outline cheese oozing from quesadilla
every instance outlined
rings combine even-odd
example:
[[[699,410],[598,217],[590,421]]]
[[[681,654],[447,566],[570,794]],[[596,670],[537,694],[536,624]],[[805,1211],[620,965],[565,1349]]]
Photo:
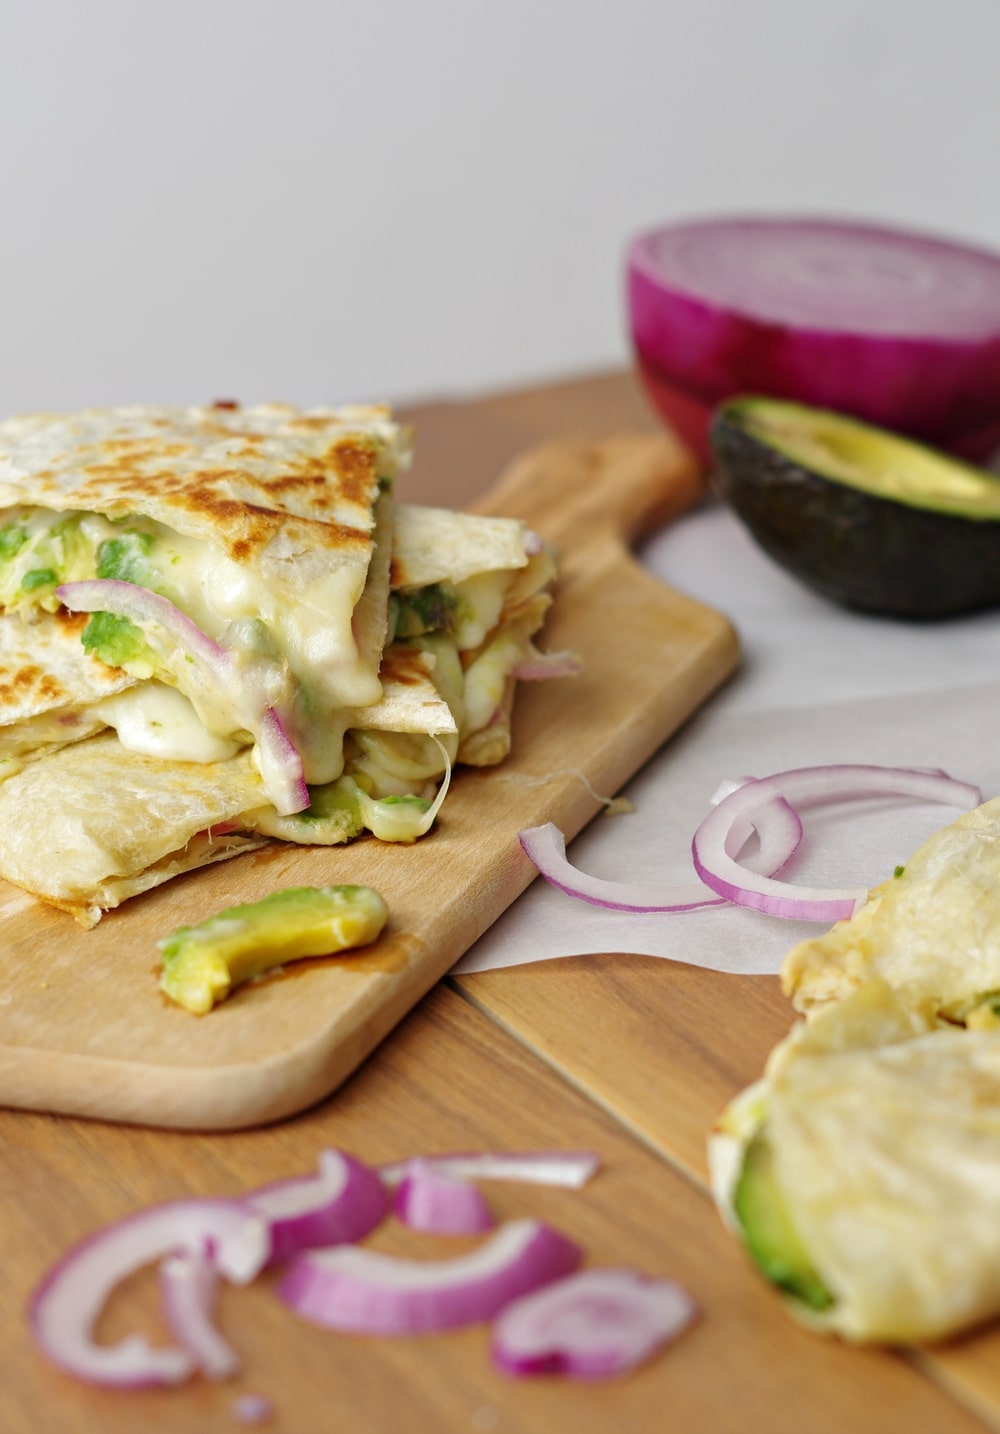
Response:
[[[66,606],[93,613],[81,636],[92,655],[141,679],[160,678],[188,697],[208,731],[223,738],[248,732],[261,760],[268,756],[261,734],[277,724],[296,748],[305,782],[327,780],[329,757],[321,736],[325,717],[341,708],[375,703],[381,695],[378,671],[386,633],[392,485],[409,458],[409,437],[383,408],[302,411],[278,404],[248,408],[163,409],[146,407],[11,419],[0,428],[0,603],[25,619]],[[155,608],[135,590],[156,593]],[[75,602],[78,584],[93,586]]]
[[[170,876],[272,838],[312,845],[341,844],[367,831],[387,841],[411,841],[430,829],[454,764],[491,765],[509,753],[511,705],[519,671],[535,676],[569,670],[536,650],[533,640],[549,608],[555,569],[552,553],[521,521],[394,504],[392,483],[408,459],[408,438],[384,409],[298,410],[267,404],[253,409],[132,409],[0,423],[0,588],[0,807],[33,811],[31,830],[0,846],[0,874],[91,924],[105,910]],[[81,787],[73,838],[79,856],[53,864],[48,853],[68,850],[62,813],[47,806],[59,786]],[[113,822],[84,817],[103,769],[116,770]],[[143,815],[153,791],[159,816],[152,830]],[[173,804],[159,802],[161,780]]]

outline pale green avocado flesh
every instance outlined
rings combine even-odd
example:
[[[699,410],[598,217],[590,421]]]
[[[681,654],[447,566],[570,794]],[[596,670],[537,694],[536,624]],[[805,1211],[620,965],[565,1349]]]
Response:
[[[206,1014],[238,984],[294,960],[339,952],[376,941],[387,920],[388,909],[381,895],[370,887],[342,885],[322,887],[297,887],[276,891],[259,902],[227,908],[195,926],[178,928],[160,943],[163,965],[160,986],[170,999],[196,1014]]]
[[[775,399],[744,396],[720,405],[712,419],[713,487],[744,524],[759,546],[805,586],[844,606],[880,615],[917,620],[939,619],[1000,604],[1000,476],[846,415]]]
[[[786,1202],[776,1180],[771,1148],[764,1134],[759,1131],[748,1145],[733,1200],[733,1211],[740,1225],[747,1248],[764,1275],[774,1284],[818,1312],[829,1307],[834,1301],[813,1266],[789,1214]]]

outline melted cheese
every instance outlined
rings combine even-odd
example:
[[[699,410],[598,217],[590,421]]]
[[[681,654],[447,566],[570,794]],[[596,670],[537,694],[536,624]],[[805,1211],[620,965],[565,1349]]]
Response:
[[[239,751],[241,744],[230,738],[212,734],[204,726],[191,703],[177,690],[156,681],[145,683],[103,700],[91,709],[95,715],[116,731],[122,746],[131,751],[169,761],[182,761],[206,764],[228,759]]]

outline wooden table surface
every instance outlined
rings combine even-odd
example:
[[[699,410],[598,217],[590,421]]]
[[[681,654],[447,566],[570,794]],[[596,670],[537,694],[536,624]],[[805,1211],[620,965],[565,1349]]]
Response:
[[[269,1128],[231,1134],[197,1135],[0,1111],[0,1346],[4,1351],[0,1404],[1,1434],[131,1434],[137,1430],[211,1433],[238,1428],[233,1401],[247,1392],[265,1395],[274,1407],[265,1429],[300,1431],[539,1431],[682,1430],[694,1434],[761,1429],[773,1434],[881,1434],[895,1428],[938,1434],[1000,1428],[1000,1336],[991,1330],[935,1350],[907,1354],[857,1349],[804,1332],[786,1316],[720,1223],[706,1189],[705,1134],[723,1102],[754,1077],[792,1017],[774,979],[730,977],[655,959],[613,953],[447,979],[431,993],[338,1093],[308,1113]],[[415,1339],[370,1339],[326,1333],[296,1320],[273,1296],[267,1280],[222,1294],[221,1323],[245,1364],[235,1381],[123,1394],[87,1388],[55,1370],[33,1349],[23,1305],[38,1277],[74,1240],[149,1203],[190,1195],[226,1195],[313,1168],[320,1149],[341,1147],[375,1163],[419,1152],[479,1149],[587,1148],[601,1154],[602,1172],[580,1192],[498,1183],[488,1192],[498,1217],[540,1214],[582,1243],[589,1264],[627,1264],[684,1282],[699,1302],[701,1317],[676,1345],[628,1378],[583,1385],[549,1378],[514,1382],[492,1370],[484,1327]],[[517,452],[541,439],[655,426],[629,375],[569,381],[473,402],[429,404],[415,410],[419,456],[406,496],[456,506],[473,501]],[[155,1284],[144,1272],[117,1293],[100,1330],[109,1339],[139,1326],[155,1334]],[[389,1225],[375,1236],[381,1248],[439,1257],[442,1245]]]

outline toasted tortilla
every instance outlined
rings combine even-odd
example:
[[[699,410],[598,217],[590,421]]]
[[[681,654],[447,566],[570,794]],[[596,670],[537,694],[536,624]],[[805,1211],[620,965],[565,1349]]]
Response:
[[[180,616],[164,630],[161,618],[121,611],[99,631],[89,622],[86,641],[98,656],[140,677],[167,681],[184,691],[210,732],[226,737],[255,724],[247,721],[247,692],[266,689],[282,723],[309,721],[318,728],[338,707],[379,701],[378,669],[387,633],[393,482],[409,458],[409,436],[383,407],[304,411],[281,405],[200,408],[137,407],[18,418],[0,424],[0,606],[30,620],[64,605],[89,610],[77,584],[107,580],[124,601],[131,585],[153,589]],[[214,684],[178,645],[184,618],[211,641],[222,644],[238,631],[239,667],[249,681],[234,710],[232,684]],[[315,747],[305,740],[302,755],[307,780],[322,781],[329,774],[314,766]]]
[[[354,631],[366,634],[365,647],[379,647],[385,638],[390,577],[395,590],[411,592],[432,585],[448,583],[460,602],[486,609],[455,636],[483,640],[461,649],[462,675],[446,687],[455,717],[443,720],[441,691],[424,692],[420,702],[433,701],[434,715],[421,714],[413,692],[399,693],[407,681],[407,666],[418,663],[421,684],[436,664],[427,641],[423,657],[414,657],[421,649],[419,639],[394,643],[382,652],[379,673],[381,696],[374,702],[323,714],[323,746],[330,747],[330,733],[358,726],[383,731],[460,732],[459,761],[485,766],[504,759],[509,750],[514,665],[532,652],[531,639],[542,625],[551,599],[547,589],[555,569],[548,551],[527,551],[533,544],[520,521],[397,505],[392,540],[375,542],[365,589],[354,612]],[[30,624],[13,614],[0,615],[0,755],[25,757],[117,724],[114,707],[99,710],[104,699],[136,685],[140,680],[85,653],[79,639],[86,620],[82,615],[40,612]],[[185,752],[163,749],[168,759],[183,759]],[[155,747],[145,742],[139,749],[153,755]],[[435,533],[440,537],[440,554],[435,557]]]
[[[875,979],[797,1028],[772,1056],[765,1078],[738,1098],[722,1116],[710,1146],[714,1194],[728,1223],[740,1228],[732,1202],[750,1141],[766,1139],[777,1196],[832,1303],[825,1309],[809,1309],[792,1296],[788,1307],[813,1326],[841,1333],[848,1340],[905,1343],[936,1340],[1000,1312],[1000,1241],[996,1214],[1000,1197],[1000,1030],[972,1031],[941,1022],[918,990],[895,990]]]
[[[37,622],[29,624],[15,616],[0,614],[0,765],[0,774],[8,763],[28,759],[46,749],[54,749],[92,734],[105,725],[94,709],[96,704],[128,688],[134,680],[120,669],[109,667],[85,651],[79,639],[85,619],[62,612],[41,614]]]
[[[118,518],[138,513],[187,535],[219,546],[234,562],[260,564],[267,580],[298,591],[318,572],[348,562],[365,574],[371,554],[372,513],[380,476],[394,477],[408,458],[408,434],[395,425],[387,408],[355,405],[334,410],[302,410],[278,403],[245,407],[227,404],[190,408],[143,406],[15,417],[0,424],[0,506],[32,505],[61,512],[92,511]]]
[[[391,482],[408,457],[408,437],[382,408],[303,412],[276,404],[249,409],[124,409],[10,420],[0,430],[0,577],[18,610],[1,615],[10,642],[10,693],[5,703],[0,649],[0,779],[0,806],[32,817],[0,852],[0,875],[92,924],[104,910],[180,871],[221,859],[272,837],[310,845],[343,842],[369,826],[387,839],[411,840],[406,821],[369,812],[370,803],[413,798],[423,812],[455,758],[482,765],[502,760],[510,745],[510,709],[518,664],[536,655],[531,641],[548,609],[554,565],[551,553],[518,521],[394,505]],[[279,716],[286,751],[301,759],[310,807],[277,804],[248,726],[227,703],[227,689],[184,644],[191,630],[175,623],[177,648],[164,658],[161,644],[175,629],[137,610],[133,623],[160,625],[151,658],[111,669],[74,644],[85,622],[58,609],[67,577],[46,584],[50,560],[83,586],[122,533],[136,572],[95,573],[133,596],[149,587],[226,652],[218,670],[235,675]],[[52,513],[68,515],[64,541]],[[63,810],[53,795],[69,793]]]
[[[973,809],[930,837],[893,877],[871,891],[867,902],[851,919],[837,924],[828,932],[800,943],[786,955],[782,968],[782,986],[799,1010],[808,1011],[843,997],[875,976],[895,988],[916,990],[934,1000],[942,1014],[959,1020],[988,994],[1000,992],[1000,806],[999,797]]]
[[[262,800],[261,783],[248,750],[227,761],[213,764],[168,763],[123,749],[113,733],[105,732],[42,756],[0,785],[0,820],[5,835],[0,850],[0,875],[45,901],[72,913],[82,925],[93,926],[101,912],[182,872],[214,862],[263,844],[264,837],[239,830],[213,839],[200,834],[229,823]]]
[[[0,847],[0,876],[50,904],[71,912],[83,926],[93,926],[104,911],[181,873],[251,850],[272,837],[305,845],[337,845],[360,833],[361,824],[316,820],[312,813],[279,819],[269,805],[249,748],[221,761],[196,763],[165,760],[124,747],[114,732],[107,731],[37,755],[34,761],[0,783],[0,820],[9,824]],[[428,740],[431,734],[457,745],[457,733],[451,710],[432,683],[432,666],[423,653],[404,649],[388,655],[383,702],[342,715],[345,728],[367,731],[372,741]],[[424,781],[435,781],[448,762],[446,751],[435,743],[427,753],[412,748],[428,767]]]

